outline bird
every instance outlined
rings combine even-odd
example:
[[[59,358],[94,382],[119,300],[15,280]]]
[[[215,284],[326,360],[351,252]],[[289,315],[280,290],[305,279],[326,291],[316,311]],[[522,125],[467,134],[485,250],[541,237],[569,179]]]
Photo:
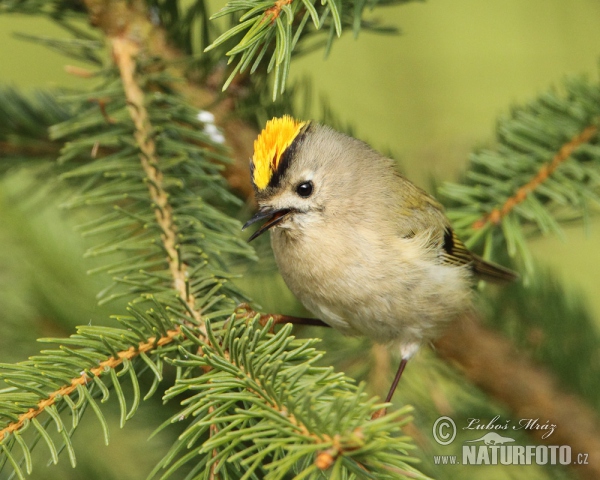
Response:
[[[250,174],[259,211],[242,227],[265,221],[247,240],[253,240],[267,231],[271,232],[271,245],[279,271],[290,290],[310,312],[327,325],[346,335],[363,335],[400,353],[401,361],[385,401],[390,402],[408,361],[422,345],[437,338],[450,323],[471,308],[473,284],[479,279],[497,282],[517,280],[518,274],[507,268],[488,262],[466,248],[454,231],[439,202],[400,174],[394,161],[374,150],[366,143],[313,121],[301,121],[286,115],[268,121],[254,143],[254,152],[250,162]]]

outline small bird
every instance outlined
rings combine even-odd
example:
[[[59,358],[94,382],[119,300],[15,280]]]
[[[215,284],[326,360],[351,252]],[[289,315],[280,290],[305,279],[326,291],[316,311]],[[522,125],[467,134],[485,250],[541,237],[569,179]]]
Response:
[[[401,362],[385,402],[390,401],[407,362],[423,343],[432,340],[441,333],[446,325],[471,307],[471,288],[476,279],[510,281],[516,279],[517,274],[508,269],[488,262],[468,250],[454,233],[441,205],[433,198],[397,172],[394,162],[374,150],[365,143],[317,123],[298,121],[289,116],[269,120],[255,142],[250,170],[259,210],[243,227],[265,220],[248,241],[271,229],[272,248],[279,270],[288,287],[307,309],[328,325],[347,335],[364,335],[378,343],[389,345],[400,352]]]

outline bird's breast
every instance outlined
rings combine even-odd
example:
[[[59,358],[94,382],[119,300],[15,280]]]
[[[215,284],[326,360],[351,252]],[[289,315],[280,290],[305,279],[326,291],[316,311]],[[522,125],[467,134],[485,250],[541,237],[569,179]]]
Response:
[[[273,250],[281,275],[290,289],[306,308],[326,322],[346,333],[360,333],[382,343],[397,339],[414,342],[432,337],[439,327],[465,308],[469,291],[469,283],[465,269],[438,265],[429,253],[419,250],[423,242],[401,239],[355,225],[351,228],[325,228],[306,233],[275,228],[271,234]]]

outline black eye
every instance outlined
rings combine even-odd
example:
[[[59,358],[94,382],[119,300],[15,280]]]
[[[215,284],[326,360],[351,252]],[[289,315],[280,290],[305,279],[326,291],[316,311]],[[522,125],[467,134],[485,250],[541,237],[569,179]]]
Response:
[[[311,181],[307,181],[300,184],[296,187],[296,193],[301,197],[307,198],[308,197],[312,194],[313,190],[313,184]]]

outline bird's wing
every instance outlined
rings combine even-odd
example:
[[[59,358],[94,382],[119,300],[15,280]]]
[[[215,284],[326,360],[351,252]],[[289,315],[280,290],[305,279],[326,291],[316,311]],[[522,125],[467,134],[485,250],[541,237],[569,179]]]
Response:
[[[485,260],[479,256],[469,251],[451,228],[448,226],[444,232],[444,238],[442,246],[442,252],[440,256],[443,263],[460,266],[465,265],[469,265],[476,277],[483,280],[493,282],[507,282],[516,280],[520,277],[517,273],[509,269]]]
[[[458,266],[474,264],[474,255],[469,251],[449,225],[444,231],[444,233],[440,257],[443,263]]]
[[[457,266],[468,266],[478,278],[488,281],[513,281],[519,278],[518,274],[509,269],[487,261],[475,254],[469,251],[450,226],[449,222],[443,211],[443,207],[432,197],[422,190],[412,184],[405,184],[401,193],[403,207],[405,208],[401,234],[405,237],[411,237],[419,234],[434,227],[438,233],[429,236],[430,247],[439,251],[439,258],[443,264]]]

